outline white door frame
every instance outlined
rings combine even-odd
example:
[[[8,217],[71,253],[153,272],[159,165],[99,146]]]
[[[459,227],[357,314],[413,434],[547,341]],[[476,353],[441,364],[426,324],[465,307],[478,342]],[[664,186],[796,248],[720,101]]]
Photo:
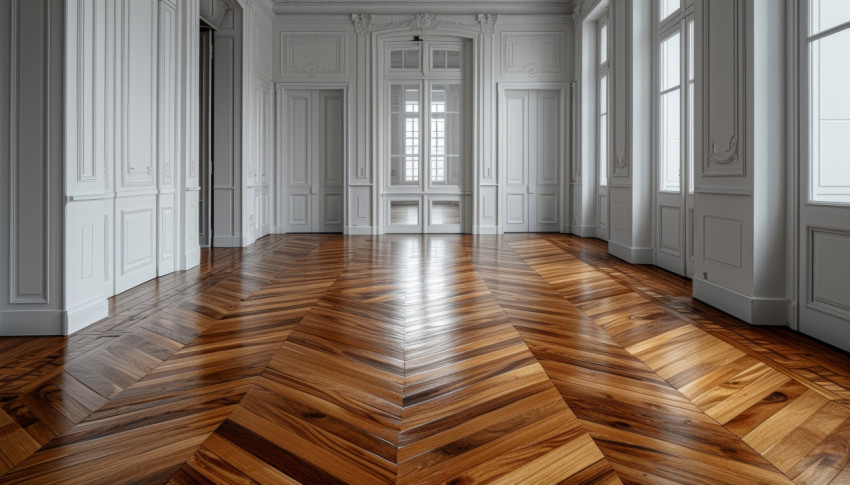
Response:
[[[560,139],[559,148],[559,178],[560,182],[558,208],[559,229],[561,233],[568,232],[569,228],[565,221],[564,215],[569,213],[569,202],[568,185],[569,168],[567,164],[567,139],[572,129],[571,123],[572,119],[567,116],[567,99],[570,82],[539,82],[535,83],[521,82],[497,82],[498,98],[497,110],[498,128],[497,163],[498,184],[497,205],[498,216],[497,221],[497,234],[504,234],[504,195],[502,187],[506,177],[506,165],[504,161],[506,157],[506,139],[504,131],[506,123],[505,117],[505,108],[507,100],[506,91],[510,90],[559,91],[559,124],[563,135]]]
[[[276,101],[275,124],[275,156],[274,179],[275,183],[274,192],[274,224],[272,228],[272,233],[279,234],[286,234],[286,229],[284,205],[288,195],[286,185],[286,172],[284,168],[288,166],[288,162],[286,154],[287,140],[287,91],[300,90],[337,90],[343,92],[343,146],[343,199],[342,203],[343,219],[343,229],[349,225],[348,207],[349,179],[349,161],[354,159],[354,153],[352,145],[353,138],[350,131],[354,123],[351,117],[355,110],[351,107],[350,83],[303,83],[279,82],[274,84]]]

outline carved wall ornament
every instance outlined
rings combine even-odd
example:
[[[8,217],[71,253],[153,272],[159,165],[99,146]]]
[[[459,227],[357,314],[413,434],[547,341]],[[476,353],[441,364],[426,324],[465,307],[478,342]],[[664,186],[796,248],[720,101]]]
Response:
[[[628,164],[628,160],[626,154],[622,154],[624,155],[615,155],[615,168],[619,170],[625,169],[626,168]]]
[[[498,19],[498,14],[478,14],[477,19],[479,26],[480,32],[483,34],[490,35],[494,34],[495,30],[495,26]]]
[[[372,30],[372,22],[373,18],[371,14],[352,14],[351,19],[354,24],[355,32],[359,35],[366,34]]]
[[[578,4],[574,9],[571,15],[572,20],[574,25],[578,25],[581,23],[583,14],[583,8],[582,4]]]
[[[737,148],[737,135],[732,135],[729,141],[727,150],[722,153],[718,152],[715,140],[711,137],[709,147],[709,151],[707,155],[707,166],[711,166],[712,162],[724,165],[737,161],[738,157]]]
[[[429,13],[420,13],[410,17],[406,20],[385,24],[383,28],[393,28],[402,27],[418,33],[424,35],[439,29],[454,28],[463,28],[464,24],[460,22],[446,20],[445,16],[440,16]]]
[[[417,30],[425,33],[436,29],[439,27],[440,23],[436,15],[428,13],[421,13],[414,15],[410,22],[410,28],[413,30]]]

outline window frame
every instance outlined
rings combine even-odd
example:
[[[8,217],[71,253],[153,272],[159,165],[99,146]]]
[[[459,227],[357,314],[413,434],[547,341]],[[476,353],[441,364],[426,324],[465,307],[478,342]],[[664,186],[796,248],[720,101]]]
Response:
[[[654,132],[653,139],[656,145],[655,166],[656,179],[655,190],[660,193],[693,195],[694,191],[694,176],[696,169],[697,158],[694,151],[695,143],[695,105],[696,101],[695,62],[696,23],[693,3],[686,0],[681,0],[679,8],[665,18],[658,21],[653,46],[656,60],[654,72],[654,109],[656,116],[653,125]],[[663,174],[662,157],[663,148],[662,137],[663,115],[661,102],[663,95],[679,90],[679,181],[677,190],[664,189],[662,181]],[[679,73],[677,85],[662,90],[662,56],[661,51],[663,42],[679,34]],[[656,0],[656,8],[660,11],[661,0]],[[691,96],[693,96],[694,106],[691,106]]]
[[[800,4],[800,42],[799,46],[800,72],[799,108],[800,120],[799,134],[802,146],[800,152],[801,160],[807,175],[807,181],[804,195],[806,204],[837,207],[850,207],[850,193],[819,193],[817,181],[819,176],[820,158],[815,159],[814,152],[820,150],[814,141],[820,134],[813,114],[820,111],[814,107],[813,97],[819,97],[820,93],[816,90],[815,85],[813,66],[813,44],[829,37],[850,31],[850,20],[829,27],[812,34],[812,0],[802,0]],[[821,63],[818,55],[817,63]]]
[[[611,103],[611,80],[609,64],[611,50],[609,20],[607,14],[597,21],[597,42],[596,46],[597,72],[597,96],[596,111],[597,133],[596,140],[597,156],[598,186],[605,187],[609,186],[609,179],[611,174],[610,165],[611,120],[609,115]],[[603,30],[605,37],[605,59],[602,61]],[[604,113],[602,103],[603,95],[602,82],[605,78],[605,88],[604,92],[605,106]],[[603,129],[605,134],[603,147]]]

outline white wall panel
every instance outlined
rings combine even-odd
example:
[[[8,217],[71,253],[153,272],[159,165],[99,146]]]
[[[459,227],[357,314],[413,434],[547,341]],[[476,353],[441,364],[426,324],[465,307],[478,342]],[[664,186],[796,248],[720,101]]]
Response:
[[[811,242],[809,258],[811,262],[811,301],[825,310],[840,314],[845,318],[850,318],[850,261],[850,233],[811,228]]]
[[[157,205],[156,196],[123,197],[116,200],[116,292],[122,292],[157,276]]]
[[[502,56],[501,71],[503,76],[521,76],[527,78],[535,78],[548,75],[561,75],[565,74],[564,37],[563,32],[503,32],[501,36],[502,42]]]
[[[346,33],[338,33],[304,32],[302,33],[280,33],[280,56],[281,76],[290,76],[294,75],[308,77],[347,76],[346,45]]]
[[[157,4],[157,0],[133,0],[126,3],[127,13],[125,17],[126,46],[124,55],[126,70],[125,83],[126,129],[125,138],[127,146],[124,163],[121,169],[122,188],[155,187],[157,174],[157,133],[156,129],[157,117]]]
[[[680,222],[681,216],[680,211],[680,207],[670,206],[659,206],[659,243],[660,251],[675,256],[681,255],[681,236],[682,232]]]

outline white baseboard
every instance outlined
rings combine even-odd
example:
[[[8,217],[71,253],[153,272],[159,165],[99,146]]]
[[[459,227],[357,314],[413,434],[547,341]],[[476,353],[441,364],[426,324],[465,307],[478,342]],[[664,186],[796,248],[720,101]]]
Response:
[[[286,230],[285,226],[282,226],[274,225],[272,226],[271,227],[271,234],[285,234]]]
[[[373,235],[373,230],[372,226],[345,226],[343,234],[348,235]]]
[[[499,226],[474,226],[472,234],[487,235],[497,235],[502,233]]]
[[[104,298],[98,298],[78,306],[73,309],[68,310],[65,314],[65,318],[64,335],[70,335],[89,326],[90,325],[108,316],[108,301]]]
[[[572,234],[582,237],[596,237],[597,234],[597,230],[596,226],[578,225],[572,225],[571,230]]]
[[[236,236],[213,236],[213,247],[243,247],[243,241],[242,237]]]
[[[64,335],[64,313],[59,310],[35,310],[31,311],[21,310],[13,311],[0,311],[0,336],[59,336]]]
[[[200,249],[198,246],[198,249],[189,253],[186,253],[185,258],[185,266],[182,270],[187,270],[195,267],[200,264]]]
[[[653,248],[641,248],[629,247],[619,243],[608,240],[608,250],[609,254],[613,255],[631,264],[654,264],[653,252]]]
[[[701,278],[693,278],[693,297],[753,325],[787,325],[787,303],[786,299],[752,297]]]

